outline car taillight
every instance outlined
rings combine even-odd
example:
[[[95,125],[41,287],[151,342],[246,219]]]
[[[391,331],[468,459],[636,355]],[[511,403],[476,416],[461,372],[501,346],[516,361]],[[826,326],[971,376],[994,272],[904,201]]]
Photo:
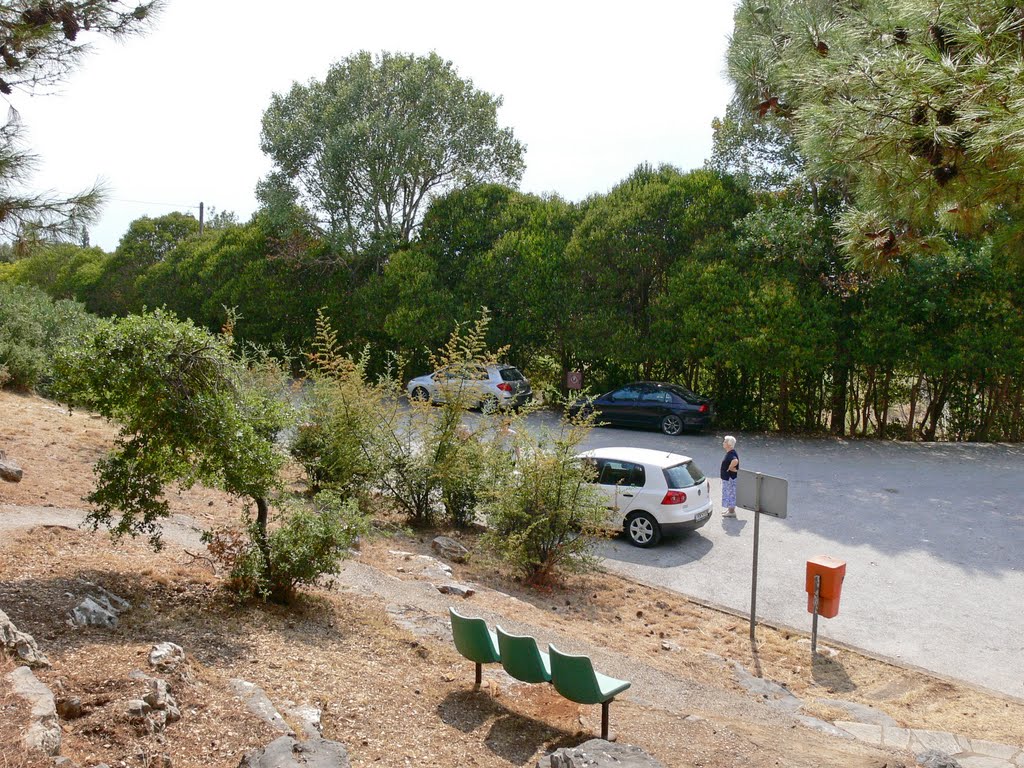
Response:
[[[676,490],[669,490],[664,497],[661,503],[663,505],[681,504],[686,502],[687,497],[685,492]]]
[[[510,384],[506,382],[504,382],[497,385],[497,389],[506,392],[511,392],[512,388]]]
[[[708,412],[709,408],[707,404],[706,403],[700,405],[699,410],[700,413],[704,413]]]

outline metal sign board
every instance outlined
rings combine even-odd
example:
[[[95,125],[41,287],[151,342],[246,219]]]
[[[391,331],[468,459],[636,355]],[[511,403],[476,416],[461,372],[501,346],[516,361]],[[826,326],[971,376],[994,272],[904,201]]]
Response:
[[[787,480],[740,468],[737,475],[737,491],[736,500],[739,507],[769,515],[778,518],[787,518],[788,484]]]

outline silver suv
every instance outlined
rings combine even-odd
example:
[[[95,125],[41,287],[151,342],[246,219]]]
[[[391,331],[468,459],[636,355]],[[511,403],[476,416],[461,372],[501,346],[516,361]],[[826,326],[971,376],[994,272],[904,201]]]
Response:
[[[507,365],[496,364],[466,368],[450,368],[414,378],[407,384],[407,393],[412,400],[440,403],[450,398],[463,397],[468,405],[483,409],[499,407],[520,407],[532,398],[532,389],[529,382],[517,368]]]

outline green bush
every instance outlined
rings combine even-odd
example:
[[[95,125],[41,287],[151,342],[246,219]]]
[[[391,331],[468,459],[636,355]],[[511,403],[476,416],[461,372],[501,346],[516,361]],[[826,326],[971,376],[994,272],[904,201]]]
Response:
[[[469,377],[458,376],[444,390],[444,402],[436,408],[427,401],[411,401],[407,409],[397,411],[384,432],[386,443],[384,472],[382,485],[397,507],[407,514],[412,525],[429,526],[436,523],[439,501],[451,523],[462,527],[473,520],[484,477],[486,446],[482,438],[503,417],[496,410],[485,408],[479,419],[468,422],[465,418],[467,409],[477,404],[478,394],[464,384]],[[490,352],[485,344],[490,315],[485,308],[474,323],[457,325],[446,343],[430,360],[432,370],[474,370],[495,362],[505,350]]]
[[[52,361],[57,350],[65,344],[82,337],[95,324],[95,318],[85,312],[81,304],[66,300],[54,301],[43,291],[33,287],[0,283],[0,386],[7,385],[23,390],[46,389],[52,377]]]
[[[590,419],[575,420],[563,418],[557,432],[534,438],[524,429],[515,432],[516,447],[514,468],[497,454],[484,506],[489,528],[483,539],[485,546],[522,573],[529,583],[540,585],[556,581],[562,572],[584,572],[595,567],[597,561],[592,551],[594,536],[603,526],[606,514],[605,501],[593,483],[593,467],[574,458],[590,426]]]
[[[385,462],[383,432],[395,412],[394,384],[387,377],[372,383],[367,372],[369,355],[366,350],[358,357],[342,354],[337,346],[335,333],[322,313],[318,318],[314,350],[310,357],[310,372],[302,393],[302,419],[290,448],[291,455],[305,470],[310,488],[314,493],[325,488],[366,501],[379,480]]]
[[[368,530],[367,519],[361,514],[355,499],[342,500],[335,492],[323,491],[315,496],[312,507],[307,503],[287,502],[279,526],[271,529],[267,537],[268,549],[261,547],[261,534],[255,522],[248,526],[248,540],[244,542],[230,532],[204,533],[204,540],[221,561],[231,567],[230,584],[244,599],[256,598],[281,603],[290,603],[298,586],[315,582],[320,576],[337,572],[339,565],[360,536]]]

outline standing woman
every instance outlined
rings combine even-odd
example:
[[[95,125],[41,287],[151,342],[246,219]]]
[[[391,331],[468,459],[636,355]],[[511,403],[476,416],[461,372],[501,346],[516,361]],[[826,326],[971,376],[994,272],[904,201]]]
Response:
[[[722,506],[726,509],[722,517],[735,518],[737,472],[739,465],[739,456],[735,449],[736,438],[728,434],[723,441],[723,448],[726,452],[721,465],[720,475],[722,483]]]

